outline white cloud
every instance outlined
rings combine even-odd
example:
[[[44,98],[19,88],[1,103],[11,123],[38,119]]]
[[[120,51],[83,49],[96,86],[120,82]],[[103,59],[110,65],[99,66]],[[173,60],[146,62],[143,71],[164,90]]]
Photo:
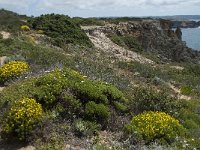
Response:
[[[186,12],[187,13],[196,13],[196,14],[200,13],[200,6],[198,5],[200,2],[199,0],[0,0],[0,7],[18,11],[22,13],[37,15],[44,13],[48,13],[52,12],[69,14],[73,16],[75,15],[84,16],[90,16],[115,15],[113,14],[119,15],[119,13],[125,15],[130,16],[130,14],[143,15],[151,15],[163,13],[159,15],[166,15],[171,13],[178,14]]]

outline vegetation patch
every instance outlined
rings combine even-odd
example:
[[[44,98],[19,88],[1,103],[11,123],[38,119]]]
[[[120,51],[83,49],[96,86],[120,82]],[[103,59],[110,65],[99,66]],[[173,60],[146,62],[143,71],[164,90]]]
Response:
[[[4,65],[0,68],[0,81],[3,82],[4,82],[10,79],[18,77],[23,74],[27,72],[29,68],[29,66],[26,62],[20,61],[12,61]]]
[[[136,52],[142,52],[142,48],[140,44],[133,36],[127,35],[122,36],[116,35],[111,36],[110,38],[114,43],[118,45],[126,48]]]
[[[132,118],[131,123],[125,126],[126,131],[130,134],[133,133],[140,135],[145,141],[150,142],[154,141],[157,139],[161,140],[162,139],[163,139],[169,143],[174,140],[175,140],[176,137],[184,134],[184,127],[180,124],[178,120],[163,112],[157,112],[147,111]]]
[[[34,100],[34,99],[25,98],[20,100],[15,101],[8,112],[7,117],[6,115],[4,119],[2,135],[6,134],[6,135],[8,134],[12,136],[14,136],[16,135],[19,140],[26,140],[27,137],[30,132],[32,131],[33,127],[33,126],[42,116],[43,111],[41,105]]]
[[[80,26],[69,17],[64,15],[61,15],[49,14],[47,15],[43,15],[39,17],[33,18],[30,20],[29,21],[30,24],[34,30],[41,30],[45,33],[44,34],[52,38],[53,39],[52,43],[57,46],[63,47],[66,44],[76,44],[84,46],[91,47],[93,46],[91,42],[84,31],[82,30],[81,30]]]

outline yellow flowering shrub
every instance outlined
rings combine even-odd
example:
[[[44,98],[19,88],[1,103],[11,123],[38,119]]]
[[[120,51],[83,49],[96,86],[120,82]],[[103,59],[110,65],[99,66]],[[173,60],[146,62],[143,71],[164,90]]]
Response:
[[[0,68],[0,77],[2,80],[6,80],[10,79],[14,77],[17,77],[23,74],[28,71],[29,67],[29,66],[26,62],[20,61],[12,61],[4,65]]]
[[[26,25],[22,25],[21,28],[21,30],[28,31],[30,30],[30,27]]]
[[[9,134],[15,134],[21,140],[27,139],[26,138],[28,133],[32,130],[33,126],[39,119],[42,115],[43,113],[42,106],[33,99],[27,98],[25,98],[14,102],[7,115],[7,116],[4,121],[3,131],[6,135]]]
[[[157,139],[163,139],[168,142],[174,139],[175,139],[175,137],[180,135],[184,132],[184,128],[183,127],[179,122],[178,120],[163,112],[159,112],[147,111],[132,118],[132,119],[131,123],[125,126],[126,131],[129,133],[134,133],[138,135],[142,136],[143,139],[149,141],[153,141]]]
[[[42,30],[37,30],[37,33],[40,34],[44,34],[44,31]]]

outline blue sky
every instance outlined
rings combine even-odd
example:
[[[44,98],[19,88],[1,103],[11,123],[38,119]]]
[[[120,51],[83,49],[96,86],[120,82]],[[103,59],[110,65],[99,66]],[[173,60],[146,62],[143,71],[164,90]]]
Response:
[[[94,17],[117,16],[150,16],[173,15],[200,15],[200,0],[0,0],[0,8],[2,8],[17,12],[21,14],[24,14],[36,16],[43,14],[50,13],[56,13],[65,14],[74,17],[74,16],[87,17]]]

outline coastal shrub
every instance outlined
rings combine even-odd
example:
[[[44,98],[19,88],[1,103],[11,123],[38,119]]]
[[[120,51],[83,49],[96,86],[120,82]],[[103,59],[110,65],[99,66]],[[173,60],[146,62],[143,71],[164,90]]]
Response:
[[[179,104],[177,100],[171,97],[165,93],[161,91],[162,92],[158,92],[154,90],[151,88],[137,87],[139,88],[135,88],[133,95],[133,98],[130,103],[130,108],[133,112],[138,113],[140,113],[144,111],[162,111],[171,114],[176,113],[180,108]]]
[[[112,35],[110,38],[114,43],[118,45],[129,49],[134,51],[141,52],[142,50],[141,44],[135,39],[135,37],[128,35],[120,36],[122,35],[118,36],[120,35]]]
[[[27,72],[29,68],[29,66],[26,62],[22,61],[12,61],[8,63],[3,65],[0,69],[0,78],[4,81],[6,81],[13,78],[18,77],[23,74]]]
[[[112,105],[117,106],[117,104],[120,104],[125,108],[126,106],[127,100],[124,96],[123,93],[114,86],[110,84],[107,84],[103,82],[87,80],[83,80],[85,81],[77,82],[76,82],[74,86],[72,88],[74,92],[78,99],[80,99],[84,104],[90,101],[94,101],[97,103],[102,103],[106,105]],[[116,109],[116,110],[121,107],[115,107]],[[115,102],[116,104],[114,104]],[[117,102],[119,103],[116,103]]]
[[[70,92],[66,91],[65,91],[61,94],[59,103],[57,104],[58,110],[58,111],[62,117],[67,118],[71,120],[72,120],[76,117],[79,117],[83,112],[83,106],[79,99],[76,99]]]
[[[0,39],[3,39],[3,35],[1,33],[0,35]]]
[[[96,134],[97,134],[97,133],[101,128],[102,127],[98,124],[94,122],[87,121],[80,119],[76,119],[78,120],[75,120],[73,125],[74,127],[75,133],[79,136],[92,136]]]
[[[83,80],[85,80],[85,77],[78,72],[74,70],[69,69],[65,68],[67,69],[59,70],[57,69],[49,73],[48,74],[38,78],[35,83],[36,88],[34,92],[35,92],[34,96],[36,99],[38,101],[45,107],[49,108],[55,104],[60,98],[61,95],[64,90],[67,90],[72,88],[76,82],[80,82]]]
[[[29,22],[32,26],[33,29],[38,30],[43,30],[45,35],[49,36],[53,40],[52,42],[54,45],[62,47],[66,45],[67,44],[77,44],[83,46],[90,47],[94,46],[93,45],[87,36],[85,32],[81,29],[80,25],[73,21],[69,16],[54,14],[49,14],[45,15],[42,15],[38,17],[32,18],[29,21]]]
[[[4,121],[3,132],[3,133],[17,135],[17,137],[21,140],[25,140],[28,134],[33,129],[33,125],[39,120],[42,115],[43,111],[41,105],[38,103],[33,99],[27,98],[26,98],[19,100],[15,101],[13,105],[11,107]]]
[[[94,101],[98,103],[101,103],[108,104],[108,100],[106,96],[106,95],[103,94],[102,91],[101,87],[97,84],[96,85],[93,81],[87,80],[86,81],[76,82],[74,86],[72,88],[74,92],[78,99],[79,98],[82,102],[83,103],[87,103],[89,101]]]
[[[182,86],[184,87],[180,87],[182,88],[180,89],[182,94],[186,95],[190,95],[191,94],[193,90],[192,87],[188,86]]]
[[[160,112],[146,111],[132,118],[131,122],[125,126],[125,131],[130,134],[137,134],[141,136],[147,142],[151,142],[157,140],[157,139],[160,140],[164,139],[165,141],[169,143],[173,141],[176,137],[182,135],[185,131],[184,127],[180,124],[178,120],[163,112]]]
[[[38,35],[39,34],[43,34],[45,32],[42,30],[37,30]]]
[[[10,32],[15,33],[19,31],[19,27],[24,24],[24,19],[25,21],[28,17],[24,15],[18,15],[18,14],[11,11],[6,10],[4,9],[0,9],[0,26],[1,24],[0,29],[2,31],[6,31]]]
[[[191,130],[199,129],[200,127],[200,118],[199,114],[196,113],[191,111],[192,110],[186,109],[181,109],[179,114],[179,118],[183,121],[183,126],[188,129]]]
[[[30,29],[30,27],[26,25],[22,25],[21,28],[21,30],[25,31],[29,31]]]
[[[30,71],[37,74],[42,71],[47,70],[52,70],[52,68],[70,66],[74,66],[73,58],[64,54],[65,53],[64,50],[60,49],[56,49],[56,50],[52,48],[46,47],[40,45],[32,44],[32,41],[30,41],[26,39],[24,41],[24,36],[22,37],[16,39],[16,38],[1,40],[0,41],[0,55],[3,56],[7,56],[9,57],[15,55],[19,55],[26,59],[26,61],[30,66]]]
[[[102,104],[96,104],[95,102],[91,101],[92,102],[88,102],[85,107],[85,113],[88,119],[92,120],[96,120],[98,122],[102,123],[106,122],[110,115],[110,112],[108,107]]]
[[[34,92],[34,96],[38,102],[39,102],[45,107],[51,108],[50,107],[55,103],[57,99],[60,95],[62,92],[62,91],[67,84],[68,82],[67,78],[63,75],[61,71],[57,70],[54,71],[37,79],[37,81],[35,83],[36,88]]]

